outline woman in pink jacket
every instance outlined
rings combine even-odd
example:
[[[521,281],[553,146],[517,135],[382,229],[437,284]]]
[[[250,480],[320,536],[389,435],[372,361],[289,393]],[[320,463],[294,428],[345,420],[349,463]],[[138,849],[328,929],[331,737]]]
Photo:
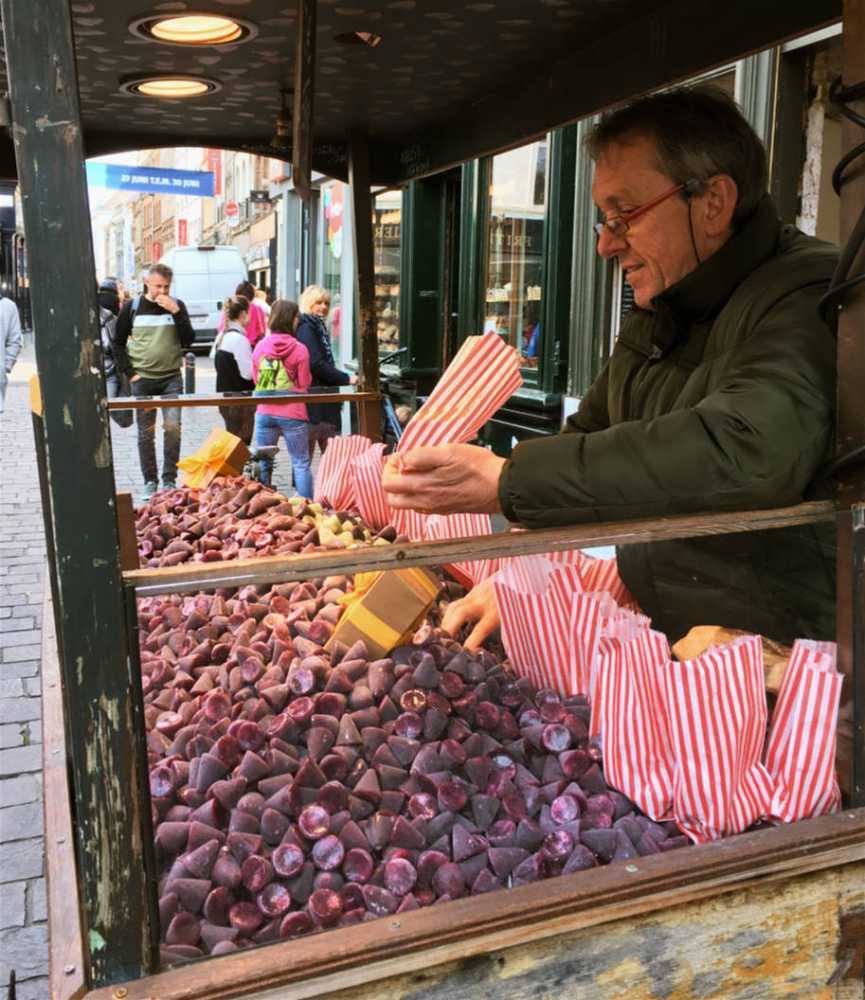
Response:
[[[270,392],[298,391],[305,392],[311,384],[311,377],[308,350],[293,336],[300,316],[296,302],[280,299],[273,304],[268,323],[270,331],[254,348],[252,361],[256,395],[266,395]],[[292,465],[294,484],[297,494],[311,499],[313,494],[313,482],[310,466],[307,407],[304,403],[276,402],[260,404],[256,409],[255,424],[255,445],[261,447],[277,445],[280,435],[284,438]],[[272,473],[272,460],[261,460],[262,481],[270,485]]]
[[[240,282],[235,291],[235,296],[244,296],[249,302],[248,320],[244,326],[244,330],[251,346],[255,346],[267,332],[267,317],[263,309],[254,301],[255,289],[250,281]],[[217,331],[222,332],[225,328],[225,317],[223,312],[217,324]]]

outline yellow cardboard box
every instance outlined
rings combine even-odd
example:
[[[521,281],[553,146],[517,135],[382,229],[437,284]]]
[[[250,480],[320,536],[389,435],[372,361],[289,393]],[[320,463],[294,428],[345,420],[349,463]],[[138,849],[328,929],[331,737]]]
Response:
[[[326,648],[336,641],[349,645],[359,640],[364,640],[372,660],[384,657],[416,628],[431,606],[440,588],[440,581],[434,573],[422,567],[399,570],[358,574],[355,578],[355,590],[343,598],[346,608]]]
[[[205,488],[216,476],[235,476],[241,474],[251,453],[241,439],[225,430],[217,428],[212,431],[199,449],[191,455],[178,461],[178,467],[183,473],[182,479],[184,486]]]

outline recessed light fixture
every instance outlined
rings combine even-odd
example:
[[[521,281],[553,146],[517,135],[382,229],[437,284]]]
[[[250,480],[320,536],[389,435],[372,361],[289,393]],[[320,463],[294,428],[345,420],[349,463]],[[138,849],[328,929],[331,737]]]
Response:
[[[257,28],[253,23],[236,17],[206,12],[195,11],[169,15],[157,15],[151,14],[134,18],[129,25],[129,30],[135,35],[158,43],[181,46],[217,46],[247,41],[257,35]]]
[[[213,78],[184,74],[164,74],[160,75],[137,75],[125,78],[121,83],[121,90],[127,93],[147,98],[176,99],[194,98],[213,93],[221,89],[221,83]]]
[[[373,48],[377,47],[382,42],[382,36],[372,32],[358,31],[351,31],[336,35],[334,41],[342,44],[367,46]]]

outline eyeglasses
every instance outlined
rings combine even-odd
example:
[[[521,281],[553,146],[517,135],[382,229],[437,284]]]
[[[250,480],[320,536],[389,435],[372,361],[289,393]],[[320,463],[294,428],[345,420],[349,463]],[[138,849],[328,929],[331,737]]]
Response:
[[[599,238],[605,229],[612,235],[616,237],[622,237],[628,232],[632,222],[674,195],[685,189],[688,185],[684,183],[674,186],[655,198],[629,212],[608,218],[592,225],[595,233]]]

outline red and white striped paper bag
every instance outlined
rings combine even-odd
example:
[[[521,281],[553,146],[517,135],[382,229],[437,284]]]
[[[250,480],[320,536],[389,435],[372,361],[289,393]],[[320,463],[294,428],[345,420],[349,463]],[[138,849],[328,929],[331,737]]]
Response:
[[[489,419],[522,384],[519,355],[497,336],[472,336],[467,338],[425,402],[406,427],[397,448],[400,454],[413,448],[470,441]]]
[[[462,513],[444,516],[438,515],[429,516],[426,521],[426,538],[434,541],[461,538],[472,538],[493,534],[491,516],[486,514]],[[498,560],[494,559],[447,564],[445,568],[462,583],[469,587],[474,586],[498,570]]]
[[[331,506],[336,510],[345,510],[355,506],[354,484],[351,471],[351,462],[373,445],[369,439],[360,435],[331,438],[319,465],[314,492],[314,500]]]
[[[669,819],[672,807],[674,766],[661,689],[661,671],[669,659],[670,651],[666,635],[641,627],[622,637],[606,636],[601,638],[595,698],[592,702],[592,719],[601,739],[605,777],[610,785],[627,796],[654,820]]]
[[[597,592],[590,595],[596,603],[597,630],[595,634],[588,633],[585,627],[578,633],[578,640],[584,644],[583,656],[588,674],[586,690],[592,710],[590,722],[590,736],[597,736],[601,730],[597,706],[596,688],[600,661],[600,639],[606,637],[614,638],[623,641],[629,641],[642,632],[648,631],[651,625],[651,619],[641,614],[619,606],[609,592]]]
[[[674,760],[674,818],[685,834],[698,844],[743,831],[769,812],[775,782],[761,762],[767,715],[761,641],[759,636],[746,636],[687,661],[669,661],[662,670],[664,702]]]
[[[639,611],[637,603],[630,593],[619,575],[616,558],[604,559],[595,558],[581,553],[582,557],[581,566],[586,592],[605,592],[610,594],[619,606],[630,610]]]
[[[388,503],[381,482],[385,463],[384,450],[386,446],[381,443],[375,443],[350,461],[350,473],[353,485],[354,497],[358,511],[369,527],[377,531],[393,522],[393,512]]]
[[[516,673],[529,678],[539,688],[552,688],[564,696],[577,694],[573,665],[573,646],[569,632],[572,600],[582,589],[578,569],[574,566],[553,566],[543,558],[525,561],[506,567],[492,578],[501,621],[502,640]]]
[[[784,673],[772,718],[766,747],[765,764],[775,783],[770,812],[773,818],[786,822],[822,815],[840,808],[841,798],[834,767],[838,712],[843,676],[836,671],[836,647],[834,643],[797,640]]]

